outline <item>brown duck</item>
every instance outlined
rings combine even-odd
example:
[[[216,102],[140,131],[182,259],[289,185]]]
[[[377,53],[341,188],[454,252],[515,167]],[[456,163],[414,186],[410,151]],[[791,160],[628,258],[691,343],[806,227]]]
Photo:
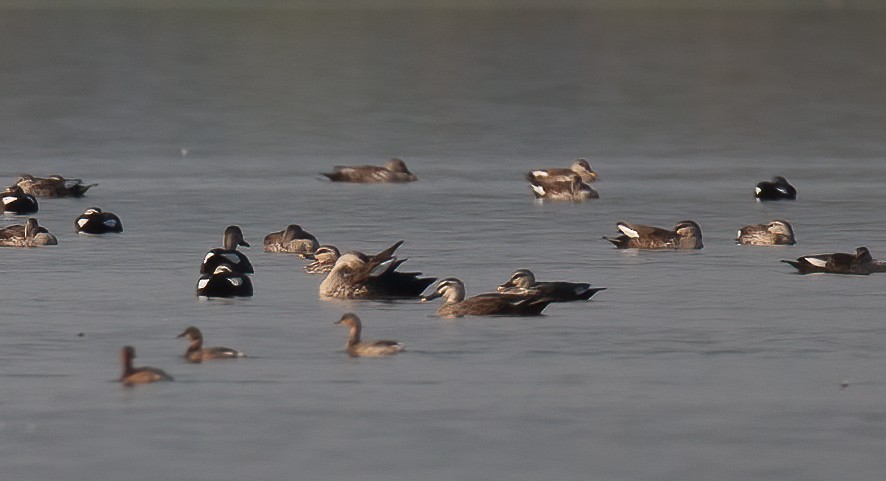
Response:
[[[612,243],[619,249],[633,248],[642,249],[703,249],[702,233],[699,225],[693,221],[685,220],[680,222],[671,230],[639,224],[632,224],[624,222],[618,222],[617,227],[622,234],[617,237],[602,237]]]
[[[494,293],[482,294],[465,299],[465,286],[461,280],[454,278],[448,278],[440,281],[433,293],[420,299],[424,303],[440,297],[444,298],[444,302],[437,310],[437,314],[441,317],[460,317],[468,315],[484,316],[489,315],[531,316],[538,315],[552,302],[552,298],[544,297],[513,295]]]
[[[404,350],[404,344],[394,340],[383,340],[361,341],[362,325],[360,318],[356,315],[352,313],[346,313],[337,321],[333,324],[342,324],[350,328],[346,348],[346,352],[353,357],[377,357],[393,355],[398,353]]]
[[[171,381],[174,379],[161,369],[150,367],[133,367],[132,362],[135,357],[135,349],[131,346],[124,346],[121,350],[121,360],[123,367],[123,371],[119,381],[128,386],[138,384],[142,384],[160,381]]]
[[[191,342],[184,355],[185,359],[193,363],[199,363],[205,360],[222,359],[233,359],[246,357],[246,353],[225,347],[203,347],[203,339],[202,332],[196,327],[190,326],[176,337],[180,338],[184,337]]]
[[[417,177],[408,170],[405,163],[401,159],[393,158],[386,163],[383,167],[368,165],[356,166],[335,166],[333,172],[320,174],[335,182],[370,183],[399,183],[416,181]]]
[[[792,245],[796,242],[791,224],[786,221],[775,219],[766,224],[758,224],[745,226],[739,229],[737,233],[736,242],[742,245],[761,246]]]

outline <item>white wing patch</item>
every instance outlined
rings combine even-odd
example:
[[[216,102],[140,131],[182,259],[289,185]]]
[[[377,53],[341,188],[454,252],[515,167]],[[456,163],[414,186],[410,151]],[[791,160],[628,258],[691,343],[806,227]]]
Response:
[[[735,236],[740,237],[742,236],[742,230],[738,230],[737,233],[738,234]]]
[[[111,227],[112,228],[117,226],[117,221],[113,219],[108,219],[103,222],[107,227]]]
[[[804,259],[811,264],[817,267],[826,267],[827,261],[823,259],[816,257],[805,257]]]
[[[197,285],[197,289],[204,289],[209,282],[209,279],[199,279]]]
[[[216,254],[212,252],[208,252],[205,256],[203,260],[203,262],[204,264]]]
[[[534,170],[536,171],[531,171],[530,174],[534,177],[545,177],[550,176],[548,172],[544,170]]]
[[[755,193],[758,194],[759,194],[763,191],[762,190],[760,187],[756,187],[755,189]]]
[[[8,197],[3,197],[2,200],[3,204],[6,205],[11,203],[18,199],[16,198],[18,197],[10,196],[6,196]]]
[[[238,287],[243,283],[242,279],[238,277],[232,277],[227,279],[233,286]]]
[[[639,238],[639,233],[636,231],[628,227],[627,225],[623,224],[618,224],[617,226],[620,231],[624,234],[631,238]]]
[[[82,228],[83,227],[88,223],[89,223],[89,219],[82,218],[77,221],[78,226]]]
[[[542,197],[546,195],[545,189],[541,186],[535,185],[531,185],[531,187],[535,194]]]
[[[787,188],[780,186],[776,188],[776,190],[784,194],[788,194]]]

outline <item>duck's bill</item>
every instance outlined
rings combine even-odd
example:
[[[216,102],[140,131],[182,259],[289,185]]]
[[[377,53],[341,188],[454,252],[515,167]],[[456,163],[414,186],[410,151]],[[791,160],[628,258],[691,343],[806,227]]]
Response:
[[[420,297],[420,301],[423,302],[427,302],[438,298],[441,297],[441,293],[435,292],[427,296],[424,296]]]

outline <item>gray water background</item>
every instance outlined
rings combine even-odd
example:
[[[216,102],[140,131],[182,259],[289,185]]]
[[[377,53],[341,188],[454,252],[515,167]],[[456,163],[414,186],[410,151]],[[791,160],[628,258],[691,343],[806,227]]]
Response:
[[[11,184],[20,173],[61,174],[100,183],[84,199],[42,200],[37,218],[60,238],[57,248],[2,249],[3,299],[0,305],[0,462],[6,480],[311,479],[875,480],[886,470],[884,277],[799,276],[779,261],[811,253],[849,251],[862,244],[885,258],[886,16],[877,12],[669,12],[405,10],[364,11],[126,10],[48,11],[0,9],[0,178]],[[471,294],[492,290],[516,268],[531,267],[542,280],[588,281],[608,288],[589,303],[553,304],[541,318],[436,318],[433,307],[415,302],[320,301],[317,278],[301,273],[301,260],[260,250],[263,235],[297,222],[327,243],[374,253],[403,238],[404,269],[464,279]],[[192,295],[200,260],[228,224],[240,224],[253,247],[255,298],[199,301]],[[576,157],[588,157],[600,174],[600,199],[579,204],[536,204],[521,176],[531,168],[568,165]],[[668,227],[685,218],[701,223],[706,247],[697,253],[617,251],[602,239],[622,220]],[[390,155],[402,157],[421,180],[409,185],[336,185],[316,175],[338,164],[383,163]],[[409,350],[390,359],[350,359],[343,353],[346,332],[331,322],[353,310],[365,320],[365,338],[399,338]],[[800,243],[792,248],[750,248],[733,245],[737,227],[776,218],[792,221]],[[203,330],[208,342],[246,350],[250,360],[189,365],[180,358],[186,345],[174,336],[193,323]],[[126,389],[116,384],[118,349],[127,343],[137,347],[137,364],[161,367],[177,382]],[[94,204],[121,216],[126,232],[110,237],[83,237],[72,232],[75,217]],[[797,202],[756,204],[751,196],[754,183],[782,174],[800,189]]]

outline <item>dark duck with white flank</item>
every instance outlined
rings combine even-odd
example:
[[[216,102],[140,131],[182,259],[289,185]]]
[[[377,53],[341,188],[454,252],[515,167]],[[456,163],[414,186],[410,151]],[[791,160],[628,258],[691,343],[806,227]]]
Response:
[[[321,298],[339,298],[343,299],[360,298],[366,299],[411,298],[417,297],[437,278],[419,277],[421,272],[397,272],[396,270],[406,259],[399,260],[392,254],[404,241],[400,241],[371,258],[359,252],[347,252],[340,257],[320,285],[319,291]]]
[[[201,297],[248,297],[253,296],[253,286],[251,280],[248,275],[234,270],[231,265],[223,263],[216,265],[212,273],[203,274],[198,280],[196,287],[196,296]]]
[[[775,219],[766,224],[759,224],[744,226],[737,233],[736,242],[742,245],[761,246],[794,245],[796,241],[792,227],[790,223],[786,221]]]
[[[35,196],[44,198],[81,197],[92,187],[98,184],[84,184],[82,179],[66,179],[59,175],[53,175],[46,178],[40,178],[27,174],[21,176],[16,183],[26,192]]]
[[[781,260],[798,269],[800,274],[817,273],[826,273],[865,275],[875,272],[882,272],[881,264],[875,261],[866,247],[858,247],[854,253],[838,253],[803,256],[796,259],[796,261],[786,260]]]
[[[39,209],[38,202],[34,196],[23,191],[23,189],[17,185],[12,185],[4,190],[1,195],[3,212],[18,215],[27,215],[36,213]]]
[[[776,176],[769,182],[764,181],[757,184],[755,188],[755,198],[759,201],[790,200],[795,200],[797,195],[797,191],[795,187],[790,184],[784,177]]]
[[[133,360],[135,357],[135,349],[131,346],[124,346],[121,350],[121,362],[123,367],[123,371],[119,381],[125,385],[129,386],[137,384],[142,384],[161,381],[173,381],[173,378],[163,370],[151,367],[133,367]]]
[[[394,355],[400,352],[405,348],[404,344],[394,340],[383,340],[361,341],[362,324],[360,318],[356,315],[352,313],[346,313],[337,321],[333,324],[342,324],[350,328],[345,351],[352,357],[378,357]]]
[[[554,302],[566,302],[590,299],[595,293],[607,289],[602,287],[595,288],[588,283],[581,283],[561,281],[547,282],[537,282],[534,273],[528,269],[520,269],[512,273],[508,281],[497,287],[499,293],[510,295],[542,297],[550,298]]]
[[[250,244],[245,241],[243,234],[239,226],[233,225],[226,228],[223,235],[223,248],[212,248],[204,257],[200,267],[200,274],[212,274],[218,266],[223,264],[227,265],[232,272],[251,274],[249,273],[254,273],[254,268],[246,255],[236,249],[239,246],[250,247]]]
[[[673,230],[669,230],[661,228],[638,224],[632,224],[624,222],[618,222],[617,227],[622,234],[617,237],[602,237],[620,249],[634,248],[641,249],[703,249],[702,233],[699,225],[693,221],[685,220],[678,223]]]
[[[408,170],[405,163],[401,159],[393,158],[386,163],[384,167],[368,165],[356,166],[334,166],[334,172],[328,173],[320,173],[332,181],[337,182],[368,183],[399,183],[416,181],[417,177]]]
[[[78,217],[74,223],[76,232],[91,234],[119,233],[123,232],[122,222],[118,216],[109,212],[103,212],[99,207],[91,207]]]
[[[468,315],[482,316],[491,315],[530,316],[539,315],[554,299],[542,296],[530,296],[526,297],[499,293],[488,293],[466,298],[464,283],[455,277],[441,280],[432,294],[421,298],[421,302],[427,302],[441,297],[445,300],[436,312],[441,317],[460,317]]]
[[[578,175],[574,174],[563,180],[550,180],[538,181],[530,179],[530,186],[533,193],[537,199],[560,201],[580,201],[588,199],[595,199],[599,198],[599,193],[588,185],[581,181]]]
[[[293,253],[303,255],[314,252],[318,248],[319,243],[316,237],[305,231],[298,225],[293,224],[288,226],[283,231],[273,232],[265,236],[263,243],[265,252]]]
[[[203,347],[203,336],[201,331],[196,327],[190,326],[176,337],[180,338],[184,337],[191,342],[185,353],[183,358],[192,363],[200,363],[205,360],[224,359],[233,359],[246,357],[246,354],[237,350],[225,347]]]
[[[555,168],[534,170],[527,173],[527,179],[532,183],[560,182],[567,181],[574,175],[578,175],[581,181],[588,184],[592,183],[597,179],[598,175],[591,167],[587,160],[583,159],[576,159],[573,163],[570,168]]]
[[[304,255],[303,258],[314,261],[303,267],[304,271],[309,274],[325,274],[331,271],[337,260],[341,255],[339,250],[335,246],[329,245],[322,245],[313,252]]]
[[[37,219],[32,217],[28,219],[24,225],[15,225],[9,226],[0,230],[0,246],[21,247],[31,247],[53,245],[58,245],[57,238],[53,235],[45,228],[38,225]]]

